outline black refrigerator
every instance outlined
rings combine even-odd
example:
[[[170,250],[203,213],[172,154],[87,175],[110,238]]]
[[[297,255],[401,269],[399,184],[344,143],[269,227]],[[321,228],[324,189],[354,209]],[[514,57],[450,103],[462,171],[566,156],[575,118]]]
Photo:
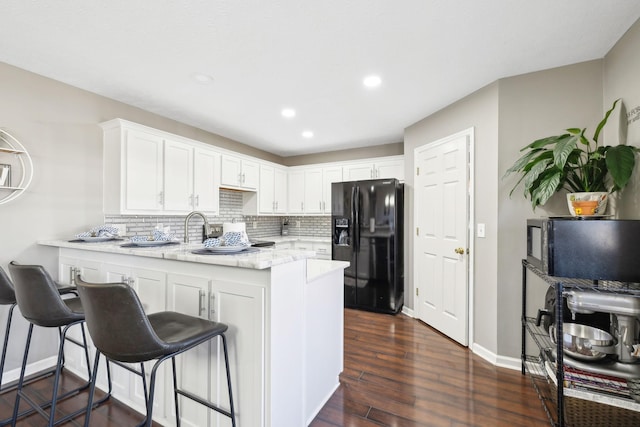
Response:
[[[345,307],[395,314],[402,308],[404,297],[403,235],[404,187],[396,178],[335,183],[332,184],[332,259],[337,260],[350,261],[350,266],[344,271],[344,295]]]

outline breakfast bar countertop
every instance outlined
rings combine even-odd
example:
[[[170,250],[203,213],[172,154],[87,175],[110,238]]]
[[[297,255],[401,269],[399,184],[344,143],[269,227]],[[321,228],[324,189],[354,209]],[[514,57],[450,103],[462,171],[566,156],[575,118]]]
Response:
[[[37,242],[40,245],[99,252],[131,255],[145,257],[167,259],[190,262],[254,269],[267,269],[277,265],[284,264],[299,260],[312,258],[317,254],[313,251],[290,249],[261,248],[256,251],[225,254],[193,254],[194,250],[203,249],[203,245],[194,243],[187,244],[179,243],[149,247],[123,247],[122,245],[130,242],[123,240],[115,240],[103,242],[72,242],[65,240],[42,240]]]

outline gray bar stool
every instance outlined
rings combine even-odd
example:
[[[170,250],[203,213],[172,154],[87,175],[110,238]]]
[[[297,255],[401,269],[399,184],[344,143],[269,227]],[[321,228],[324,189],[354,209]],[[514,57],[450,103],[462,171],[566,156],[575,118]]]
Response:
[[[85,408],[78,410],[55,421],[55,412],[58,401],[74,395],[88,387],[91,382],[91,376],[89,354],[83,325],[84,321],[83,308],[79,297],[63,299],[56,284],[42,266],[36,265],[21,265],[12,261],[8,266],[13,279],[15,295],[18,306],[24,318],[30,322],[23,358],[19,382],[17,386],[12,425],[15,426],[19,414],[18,409],[22,400],[47,419],[49,427],[65,422],[87,411]],[[52,400],[44,405],[39,405],[23,390],[25,383],[25,373],[34,324],[43,327],[54,327],[60,329],[60,336],[57,361],[55,371]],[[89,379],[85,384],[73,390],[68,391],[59,395],[60,376],[64,361],[64,341],[69,341],[83,348],[87,364],[87,372]],[[66,335],[69,329],[73,325],[79,325],[82,332],[82,343]],[[99,403],[109,397],[110,392]],[[50,406],[49,414],[44,410]],[[109,384],[111,386],[110,375],[108,370]]]
[[[12,322],[13,312],[17,304],[16,297],[13,284],[5,270],[0,267],[0,305],[8,305],[9,309],[7,317],[4,339],[0,360],[0,383],[3,377],[8,348],[8,344]],[[56,284],[58,291],[61,295],[71,293],[75,293],[76,286]],[[28,382],[32,382],[54,374],[56,369],[52,369],[31,377]],[[10,386],[0,384],[0,393],[8,392],[17,389],[17,383]],[[0,421],[0,426],[8,424],[12,422],[12,417]],[[21,417],[35,412],[33,409],[24,411],[17,416]]]
[[[146,401],[146,418],[140,425],[151,426],[156,373],[162,362],[170,358],[172,362],[176,425],[180,427],[180,415],[178,405],[178,395],[182,395],[226,416],[230,417],[232,425],[236,425],[226,340],[224,333],[227,329],[227,325],[175,312],[166,311],[146,315],[135,291],[125,283],[87,283],[77,276],[76,283],[85,312],[87,327],[96,347],[108,360],[142,376]],[[175,356],[206,342],[217,336],[221,337],[224,353],[228,390],[230,402],[230,412],[211,402],[177,387]],[[142,362],[155,360],[151,373],[148,395]],[[95,379],[97,375],[99,354],[97,354],[94,363],[90,396],[90,403],[95,387]],[[141,363],[141,373],[119,363]],[[89,427],[90,411],[88,408],[84,426]]]

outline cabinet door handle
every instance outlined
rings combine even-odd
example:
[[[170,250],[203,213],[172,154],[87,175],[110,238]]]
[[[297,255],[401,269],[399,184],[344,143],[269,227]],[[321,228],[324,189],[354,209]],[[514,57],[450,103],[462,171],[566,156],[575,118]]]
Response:
[[[162,190],[159,194],[159,196],[158,201],[160,205],[164,205],[164,193]]]
[[[213,293],[211,293],[209,298],[210,300],[209,320],[215,320],[215,313],[216,315],[215,306],[215,294]]]
[[[319,201],[319,210],[322,210],[322,201]]]
[[[199,195],[196,195],[195,198],[195,207],[198,207],[199,205]]]
[[[199,305],[198,316],[202,316],[205,310],[205,297],[206,295],[204,290],[200,290],[199,293]]]
[[[304,202],[301,202],[301,211],[304,211]]]
[[[69,269],[69,282],[71,285],[75,285],[76,284],[75,281],[76,271],[77,271],[76,267],[72,266],[70,266]]]
[[[246,179],[245,173],[242,173],[242,184],[244,184]]]

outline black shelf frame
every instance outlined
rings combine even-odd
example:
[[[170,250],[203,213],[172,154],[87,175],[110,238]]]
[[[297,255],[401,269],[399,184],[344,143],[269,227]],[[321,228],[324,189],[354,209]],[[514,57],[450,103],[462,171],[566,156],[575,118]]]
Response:
[[[564,356],[562,339],[558,339],[557,343],[553,343],[544,328],[536,325],[536,319],[526,317],[527,299],[527,272],[530,271],[555,289],[556,293],[555,318],[561,320],[555,322],[556,337],[563,337],[563,316],[564,304],[562,303],[565,290],[569,289],[586,290],[605,293],[624,294],[640,297],[640,286],[636,284],[616,281],[604,281],[556,277],[547,275],[525,259],[522,262],[522,314],[521,318],[522,336],[521,371],[523,375],[529,373],[532,377],[533,384],[543,404],[552,426],[565,427],[564,402]],[[543,390],[539,380],[542,375],[548,384],[547,374],[543,366],[546,360],[555,363],[556,383],[556,401],[549,397],[552,391]],[[526,335],[531,336],[540,351],[540,357],[527,356],[526,349]],[[541,365],[541,372],[532,369],[536,364]]]

